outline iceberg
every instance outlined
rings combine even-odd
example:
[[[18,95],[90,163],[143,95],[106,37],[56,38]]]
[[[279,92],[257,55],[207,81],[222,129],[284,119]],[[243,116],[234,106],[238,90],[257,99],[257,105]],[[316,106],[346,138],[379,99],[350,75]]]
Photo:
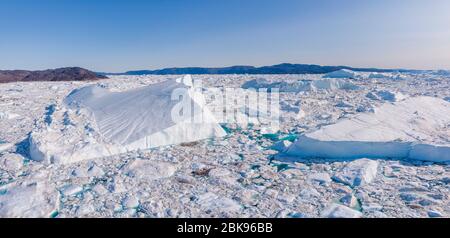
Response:
[[[328,73],[323,76],[325,78],[357,78],[358,74],[355,72],[351,70],[343,69],[340,70]]]
[[[329,79],[325,79],[315,80],[311,82],[311,86],[313,90],[336,90],[340,89],[345,90],[357,90],[358,88],[359,87],[349,82],[347,82],[341,79],[331,78],[327,78]]]
[[[183,79],[167,81],[123,92],[111,92],[104,88],[94,85],[76,89],[65,98],[63,107],[86,115],[93,123],[93,127],[77,133],[66,133],[74,129],[70,123],[63,122],[64,127],[60,130],[52,129],[52,125],[45,126],[32,132],[30,139],[30,154],[33,159],[39,161],[45,160],[55,163],[69,163],[92,158],[105,157],[137,150],[143,150],[163,146],[196,141],[216,137],[221,137],[227,134],[218,123],[205,105],[201,94],[196,91],[192,85],[192,79],[188,76]],[[172,92],[178,89],[185,89],[187,93],[183,97],[183,102],[187,102],[192,105],[193,115],[181,120],[174,121],[172,112],[179,104],[180,100],[173,100]],[[51,121],[58,123],[58,118],[54,115]],[[97,137],[93,136],[92,130],[99,133]],[[201,117],[200,121],[191,120],[197,117]],[[65,130],[66,134],[60,133]]]
[[[301,158],[309,158],[314,157],[318,158],[341,159],[376,158],[394,158],[419,160],[439,162],[450,161],[450,103],[441,99],[432,97],[414,97],[398,102],[385,104],[375,109],[373,113],[363,113],[352,118],[340,120],[335,124],[324,127],[316,131],[303,135],[287,149],[286,154]]]
[[[266,89],[269,91],[273,91],[271,90],[276,89],[280,92],[285,92],[289,93],[290,92],[294,93],[298,92],[307,91],[311,89],[310,85],[310,81],[299,81],[288,83],[290,82],[270,82],[267,80],[263,78],[257,78],[259,79],[255,79],[245,82],[242,86],[243,89]]]

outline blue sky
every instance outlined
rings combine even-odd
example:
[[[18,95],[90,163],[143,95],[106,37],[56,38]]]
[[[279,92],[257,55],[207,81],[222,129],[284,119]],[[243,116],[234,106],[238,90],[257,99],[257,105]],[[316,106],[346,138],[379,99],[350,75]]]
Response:
[[[450,1],[446,0],[274,0],[68,0],[1,0],[0,5],[0,69],[42,69],[69,66],[79,66],[98,71],[119,72],[129,70],[192,66],[269,65],[285,62],[296,63],[311,63],[327,65],[348,65],[358,67],[414,68],[425,69],[450,68]]]

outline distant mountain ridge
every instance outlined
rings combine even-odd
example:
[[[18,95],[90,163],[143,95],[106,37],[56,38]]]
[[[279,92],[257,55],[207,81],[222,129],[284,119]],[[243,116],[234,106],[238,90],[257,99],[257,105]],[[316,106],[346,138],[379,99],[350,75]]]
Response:
[[[107,78],[106,76],[95,73],[86,69],[81,68],[77,67],[69,67],[65,68],[52,69],[37,71],[15,70],[0,70],[0,83],[19,82],[47,81],[83,81],[103,79]]]
[[[153,75],[170,75],[193,74],[323,74],[328,73],[342,69],[345,69],[362,72],[384,72],[403,71],[400,69],[388,69],[366,68],[355,68],[347,66],[325,66],[309,64],[294,64],[284,63],[276,65],[259,67],[249,66],[236,66],[216,68],[193,67],[177,68],[169,68],[154,70],[145,70],[129,71],[122,74],[123,75],[144,75],[148,74]]]

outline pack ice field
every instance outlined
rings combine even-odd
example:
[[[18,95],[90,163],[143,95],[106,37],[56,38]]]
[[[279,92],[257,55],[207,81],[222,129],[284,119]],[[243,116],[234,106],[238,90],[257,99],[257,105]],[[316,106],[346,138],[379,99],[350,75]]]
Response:
[[[250,118],[245,125],[217,119],[217,112],[223,111],[223,106],[215,100],[192,93],[186,98],[203,111],[204,123],[173,122],[171,112],[176,103],[171,98],[171,90],[182,87],[189,91],[191,87],[177,76],[112,76],[108,79],[88,82],[24,82],[8,83],[0,85],[0,217],[282,217],[450,217],[450,74],[446,71],[434,71],[391,73],[365,73],[342,70],[325,75],[195,75],[191,77],[201,80],[205,92],[218,88],[235,88],[245,91],[256,89],[276,90],[279,94],[279,123],[276,131],[267,130],[260,117]],[[248,117],[258,107],[235,111]]]

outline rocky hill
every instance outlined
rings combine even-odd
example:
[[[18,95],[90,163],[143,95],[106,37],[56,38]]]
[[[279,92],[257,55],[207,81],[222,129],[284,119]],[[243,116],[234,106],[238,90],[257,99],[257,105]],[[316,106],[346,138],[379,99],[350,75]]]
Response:
[[[76,67],[70,67],[66,68],[52,69],[47,70],[37,71],[13,70],[0,70],[0,83],[16,82],[23,81],[21,82],[44,81],[83,81],[103,79],[107,77],[82,68]]]

